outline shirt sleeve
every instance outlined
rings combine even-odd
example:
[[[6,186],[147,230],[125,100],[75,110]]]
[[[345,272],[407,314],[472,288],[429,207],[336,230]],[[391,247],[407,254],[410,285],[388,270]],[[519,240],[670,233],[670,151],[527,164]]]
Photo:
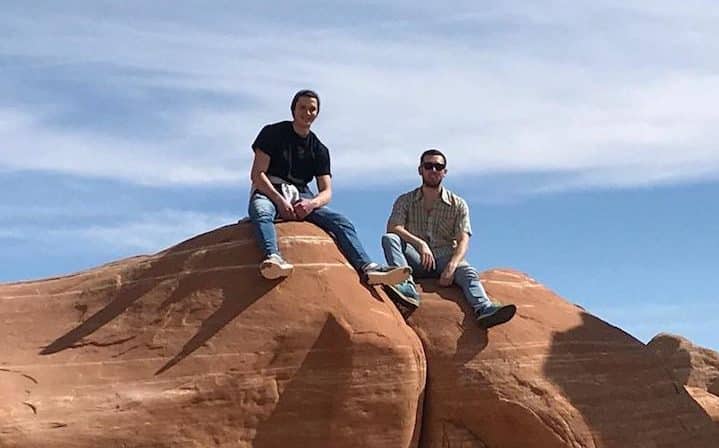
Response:
[[[272,129],[269,124],[263,127],[253,143],[252,146],[253,151],[260,150],[265,153],[271,157],[274,155],[273,150],[276,146],[273,142],[273,136]]]
[[[461,232],[467,233],[470,237],[472,234],[471,224],[470,222],[469,209],[467,204],[465,200],[460,200],[458,206],[459,204],[459,212],[455,224],[454,234],[459,236]]]
[[[318,146],[315,159],[315,176],[329,175],[331,176],[330,160],[329,151],[327,147],[318,140],[317,141]]]
[[[399,197],[395,200],[391,214],[388,221],[388,226],[393,226],[397,225],[406,226],[408,210],[409,202],[406,196],[404,195]]]

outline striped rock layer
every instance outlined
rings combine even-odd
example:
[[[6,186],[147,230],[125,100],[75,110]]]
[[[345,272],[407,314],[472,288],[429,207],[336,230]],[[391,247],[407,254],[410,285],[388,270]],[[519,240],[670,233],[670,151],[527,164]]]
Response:
[[[719,352],[698,346],[681,336],[664,333],[656,335],[647,345],[650,349],[660,356],[665,364],[672,372],[676,382],[680,385],[685,387],[692,397],[702,406],[719,426]]]
[[[128,259],[67,277],[0,286],[0,447],[42,448],[103,447],[317,447],[410,446],[415,443],[426,365],[420,341],[386,298],[364,287],[328,235],[310,224],[279,224],[280,247],[295,264],[295,273],[283,282],[268,282],[259,276],[257,266],[260,256],[250,227],[246,223],[220,229],[195,238],[153,256]]]
[[[601,448],[718,447],[719,435],[710,418],[682,387],[676,385],[664,363],[641,342],[565,300],[524,274],[507,270],[492,270],[481,275],[489,297],[518,306],[517,316],[507,324],[483,332],[476,328],[458,290],[438,287],[434,282],[423,282],[423,304],[408,320],[422,341],[428,365],[421,443],[422,447],[543,448]]]
[[[682,387],[678,387],[659,357],[629,335],[570,304],[524,274],[499,269],[482,275],[490,296],[518,305],[518,316],[508,324],[484,332],[476,326],[458,290],[423,281],[422,305],[406,322],[380,289],[364,287],[330,238],[309,223],[284,223],[277,225],[283,254],[296,265],[294,274],[284,281],[266,281],[257,274],[259,254],[249,224],[230,225],[197,237],[152,256],[135,257],[69,276],[0,286],[0,447],[24,448],[57,447],[387,447],[492,447],[716,447],[717,432],[710,418]]]

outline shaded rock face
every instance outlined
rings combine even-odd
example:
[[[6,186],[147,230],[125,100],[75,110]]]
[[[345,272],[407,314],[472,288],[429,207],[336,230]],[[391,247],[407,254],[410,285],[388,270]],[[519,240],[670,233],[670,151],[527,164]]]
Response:
[[[509,323],[486,332],[478,329],[458,289],[440,287],[434,282],[423,282],[422,305],[408,320],[422,340],[428,364],[421,446],[426,448],[453,447],[551,448],[556,447],[716,447],[719,438],[710,419],[684,389],[676,386],[671,376],[653,354],[638,340],[567,302],[524,274],[507,271],[490,271],[481,276],[489,295],[504,302],[518,304],[518,315]]]
[[[326,233],[307,223],[284,223],[277,226],[283,252],[297,267],[290,279],[272,282],[260,278],[256,267],[261,257],[248,224],[225,227],[195,238],[153,256],[131,258],[71,276],[0,286],[0,447],[24,448],[55,447],[341,447],[424,448],[601,447],[716,447],[714,423],[682,387],[677,387],[661,360],[636,339],[575,307],[520,272],[492,271],[482,276],[489,295],[519,305],[518,317],[506,325],[483,331],[476,326],[458,288],[440,288],[432,281],[423,282],[422,306],[409,317],[409,327],[379,288],[364,288]]]
[[[281,283],[261,279],[256,268],[260,256],[249,224],[229,226],[198,237],[153,256],[132,258],[74,275],[42,281],[0,285],[0,446],[5,447],[276,447],[280,446],[335,447],[416,447],[426,364],[420,342],[387,298],[363,286],[327,234],[307,223],[279,224],[281,249],[297,265],[294,275]]]
[[[671,371],[678,384],[685,386],[687,390],[715,421],[719,424],[719,354],[715,351],[695,345],[687,339],[677,335],[663,333],[654,337],[646,346],[657,354]]]

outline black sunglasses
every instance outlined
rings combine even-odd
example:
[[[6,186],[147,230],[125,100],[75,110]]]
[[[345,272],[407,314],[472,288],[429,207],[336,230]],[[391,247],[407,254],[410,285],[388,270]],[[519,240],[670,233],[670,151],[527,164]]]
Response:
[[[429,162],[423,162],[422,165],[423,169],[427,170],[431,170],[433,169],[436,171],[441,171],[445,169],[445,164],[441,163]]]

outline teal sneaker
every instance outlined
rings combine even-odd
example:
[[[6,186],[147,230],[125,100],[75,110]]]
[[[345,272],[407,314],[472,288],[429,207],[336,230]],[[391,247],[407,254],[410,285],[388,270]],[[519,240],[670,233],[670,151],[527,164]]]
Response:
[[[420,296],[413,281],[409,279],[401,283],[394,285],[397,290],[405,296],[416,301],[419,305]]]
[[[362,276],[365,283],[369,285],[395,285],[405,281],[410,277],[412,271],[409,266],[382,266],[375,263],[369,263],[362,268]]]
[[[516,312],[516,306],[512,304],[505,305],[497,304],[491,304],[482,310],[475,313],[477,322],[481,328],[488,329],[494,326],[502,324],[507,322],[513,318]]]
[[[413,287],[414,295],[407,295],[398,288],[401,285],[382,285],[383,289],[390,299],[397,304],[407,307],[411,309],[416,309],[419,305],[419,296],[416,291]]]

